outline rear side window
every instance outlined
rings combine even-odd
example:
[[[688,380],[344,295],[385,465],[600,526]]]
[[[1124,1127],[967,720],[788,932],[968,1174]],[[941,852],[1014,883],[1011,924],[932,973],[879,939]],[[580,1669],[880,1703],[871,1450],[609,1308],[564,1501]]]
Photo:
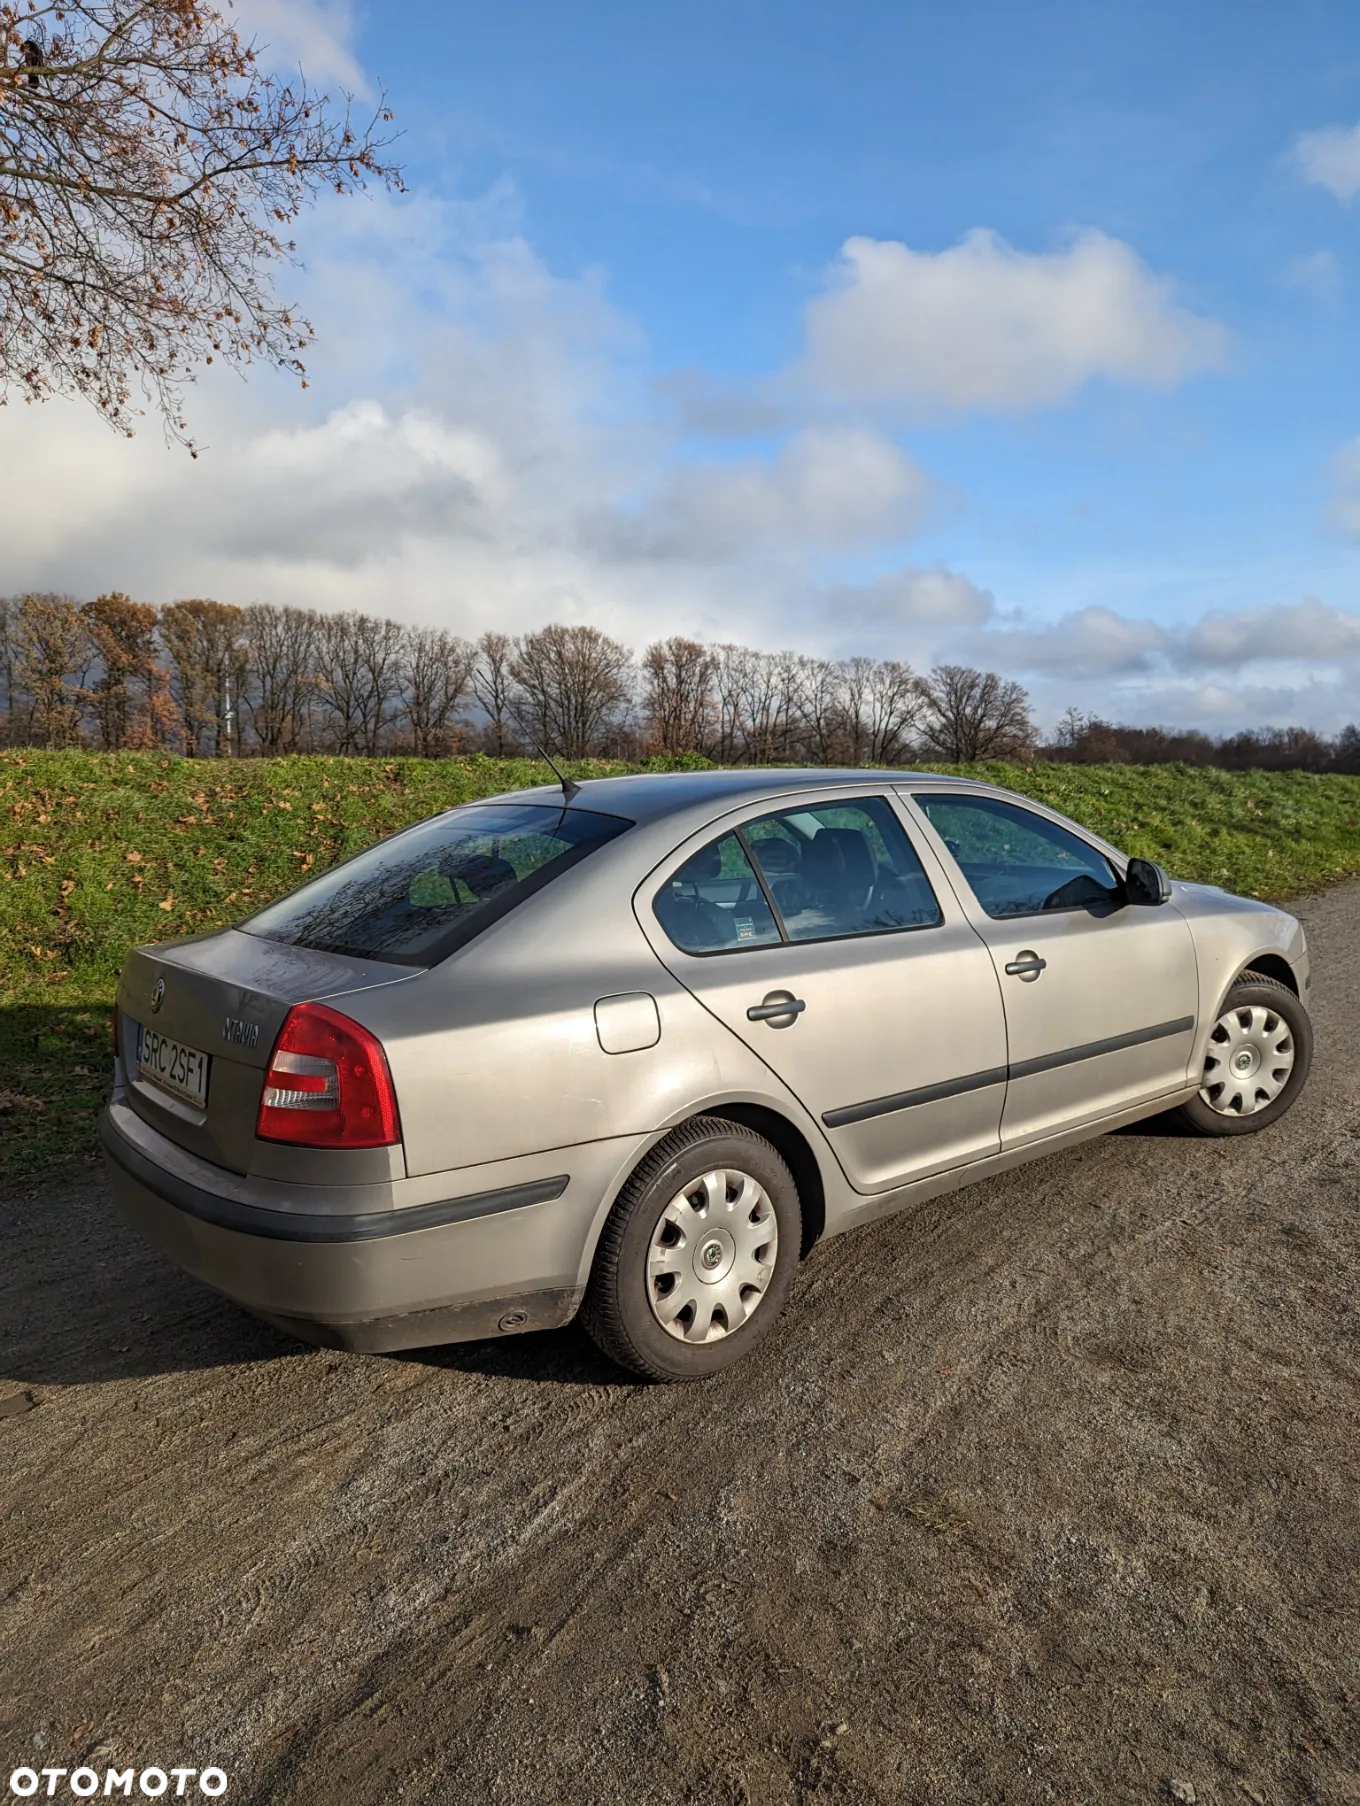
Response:
[[[1124,895],[1118,875],[1105,857],[1074,833],[1022,807],[984,796],[917,795],[915,799],[944,841],[985,913],[997,919],[1077,908],[1107,910],[1120,904]]]
[[[889,804],[882,797],[809,806],[761,817],[709,844],[684,864],[658,894],[653,910],[671,942],[686,952],[703,954],[771,944],[832,939],[936,925],[942,919],[935,895],[917,856]]]
[[[734,832],[700,849],[672,877],[655,899],[654,912],[670,940],[683,951],[699,953],[779,942],[781,937],[764,891],[738,836]]]
[[[292,945],[424,967],[437,962],[633,823],[622,818],[579,809],[525,804],[481,804],[453,810],[394,836],[298,890],[242,924],[243,931]]]

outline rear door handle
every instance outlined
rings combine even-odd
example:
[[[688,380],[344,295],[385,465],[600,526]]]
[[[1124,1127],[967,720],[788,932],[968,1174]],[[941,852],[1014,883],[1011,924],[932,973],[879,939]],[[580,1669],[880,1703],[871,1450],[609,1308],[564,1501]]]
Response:
[[[791,996],[768,996],[760,1004],[749,1007],[746,1013],[747,1019],[753,1022],[764,1021],[777,1021],[782,1018],[788,1018],[790,1022],[806,1008],[805,1001]]]
[[[1005,974],[1018,977],[1024,982],[1036,981],[1048,963],[1033,950],[1023,950],[1016,958],[1005,966]]]

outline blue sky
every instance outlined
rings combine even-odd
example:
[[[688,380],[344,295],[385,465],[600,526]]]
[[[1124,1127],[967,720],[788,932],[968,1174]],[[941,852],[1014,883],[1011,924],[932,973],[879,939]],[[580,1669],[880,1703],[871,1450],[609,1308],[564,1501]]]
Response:
[[[465,631],[590,619],[638,645],[674,630],[839,655],[854,651],[989,664],[1023,678],[1049,721],[1070,703],[1127,719],[1232,728],[1301,719],[1330,730],[1360,715],[1360,391],[1353,346],[1360,267],[1360,15],[1341,5],[802,4],[384,5],[363,12],[296,0],[251,0],[237,9],[282,63],[298,56],[319,80],[385,88],[399,118],[409,195],[321,207],[300,233],[307,269],[290,277],[320,329],[307,393],[272,378],[202,385],[192,410],[210,448],[191,469],[149,429],[131,451],[65,405],[0,421],[7,463],[22,445],[35,505],[16,548],[18,582],[368,607]],[[60,523],[44,515],[38,491],[59,470],[68,500]]]

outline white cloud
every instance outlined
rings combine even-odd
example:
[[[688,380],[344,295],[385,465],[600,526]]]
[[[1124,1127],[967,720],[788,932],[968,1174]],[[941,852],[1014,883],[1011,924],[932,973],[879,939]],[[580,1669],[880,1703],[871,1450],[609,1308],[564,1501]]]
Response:
[[[317,85],[337,84],[345,91],[361,95],[369,91],[366,78],[352,51],[355,29],[352,6],[343,0],[232,0],[230,18],[244,41],[256,43],[262,63],[274,70],[287,73],[301,68],[310,83]]]
[[[1338,260],[1332,251],[1324,249],[1296,257],[1285,268],[1282,278],[1284,286],[1321,303],[1335,304],[1340,297],[1341,281]]]
[[[1209,615],[1200,620],[1181,641],[1180,656],[1185,663],[1232,671],[1252,662],[1319,662],[1355,660],[1360,665],[1360,614],[1344,611],[1311,597],[1294,604],[1262,607],[1230,615]]]
[[[1360,123],[1353,127],[1332,126],[1300,134],[1293,148],[1292,159],[1305,180],[1325,188],[1340,202],[1348,205],[1360,191]]]
[[[874,432],[852,427],[822,427],[793,434],[772,459],[749,459],[734,463],[690,463],[673,472],[639,510],[596,523],[596,532],[619,551],[633,556],[701,562],[740,558],[759,551],[849,551],[898,540],[913,532],[929,499],[931,485],[921,470],[894,442]]]
[[[941,566],[930,568],[906,566],[878,575],[867,583],[834,585],[823,599],[826,612],[832,619],[867,625],[877,629],[954,630],[981,626],[995,615],[995,598],[962,575]]]
[[[1223,365],[1228,343],[1223,327],[1176,304],[1170,282],[1153,274],[1128,246],[1095,230],[1083,232],[1064,250],[1037,254],[1017,251],[991,231],[974,230],[953,248],[937,253],[915,251],[903,243],[858,237],[846,241],[825,293],[807,307],[807,376],[816,389],[840,401],[1009,410],[1059,402],[1095,376],[1166,388],[1197,371]]]
[[[1165,629],[1151,620],[1126,617],[1107,607],[1096,605],[1067,613],[1051,625],[1040,628],[1002,631],[991,637],[991,655],[1005,670],[1105,677],[1149,670],[1157,654],[1167,649],[1170,637]]]

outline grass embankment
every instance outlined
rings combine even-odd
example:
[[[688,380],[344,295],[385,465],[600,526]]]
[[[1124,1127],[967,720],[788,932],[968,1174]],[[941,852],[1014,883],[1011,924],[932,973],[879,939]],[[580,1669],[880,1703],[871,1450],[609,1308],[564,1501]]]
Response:
[[[112,1054],[110,1004],[128,946],[228,924],[383,835],[454,803],[551,779],[546,766],[534,761],[297,758],[271,761],[203,762],[154,755],[19,752],[0,755],[0,819],[9,825],[0,852],[0,1182],[34,1174],[59,1161],[93,1157],[93,1122],[107,1090]],[[1360,872],[1360,778],[1225,772],[1175,767],[990,766],[976,772],[1064,811],[1128,851],[1156,859],[1178,876],[1279,900]],[[607,776],[637,767],[596,762],[571,767],[575,776]]]

